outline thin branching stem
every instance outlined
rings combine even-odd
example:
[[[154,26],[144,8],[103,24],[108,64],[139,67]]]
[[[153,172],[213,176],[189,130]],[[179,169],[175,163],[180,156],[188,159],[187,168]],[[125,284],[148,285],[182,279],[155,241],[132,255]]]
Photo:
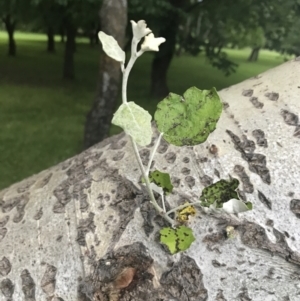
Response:
[[[145,182],[148,192],[150,199],[150,201],[155,208],[162,217],[168,222],[172,225],[174,224],[174,220],[172,219],[167,215],[165,213],[164,209],[159,206],[156,200],[150,185],[149,179],[147,174],[142,163],[142,161],[139,154],[137,145],[135,141],[134,141],[132,137],[130,137],[134,151],[135,155],[139,165],[139,167],[142,173],[143,179],[144,177]]]
[[[148,176],[149,171],[150,167],[145,170],[140,156],[136,142],[130,137],[132,144],[135,156],[138,162],[139,167],[145,182],[150,199],[150,201],[154,207],[163,218],[169,223],[173,226],[175,222],[166,214],[166,210],[164,205],[164,201],[162,198],[164,208],[161,208],[158,204],[151,188],[150,183]],[[122,90],[122,100],[123,104],[127,104],[127,86],[129,74],[136,60],[143,52],[137,52],[137,47],[139,40],[133,37],[131,47],[131,56],[129,61],[126,67],[123,71]],[[155,146],[152,152],[150,162],[150,166],[157,148],[159,144],[162,134],[161,133]]]
[[[166,210],[164,197],[164,193],[162,195],[161,193],[162,202],[163,210],[166,214]]]
[[[161,139],[163,135],[163,133],[160,133],[160,134],[156,141],[151,153],[147,168],[146,170],[146,174],[149,175],[149,170],[150,172],[151,165],[153,161],[154,156],[160,143]]]
[[[129,61],[126,67],[123,72],[122,87],[122,101],[123,103],[127,103],[127,86],[129,74],[135,62],[138,57],[136,49],[139,41],[137,39],[133,38],[132,40],[131,49],[131,56]]]

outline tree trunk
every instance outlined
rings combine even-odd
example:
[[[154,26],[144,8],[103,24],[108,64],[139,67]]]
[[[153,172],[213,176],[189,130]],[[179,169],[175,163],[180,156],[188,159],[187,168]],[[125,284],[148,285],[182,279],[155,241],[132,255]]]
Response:
[[[151,96],[158,98],[164,98],[169,93],[169,89],[167,83],[167,73],[174,54],[175,48],[175,44],[171,45],[171,42],[167,42],[168,40],[164,43],[168,43],[168,45],[161,44],[160,49],[162,53],[158,52],[155,56],[152,62],[151,79],[151,88],[150,92]],[[166,37],[169,39],[171,36]],[[167,49],[163,49],[166,47]]]
[[[12,19],[10,15],[6,15],[3,19],[3,21],[5,25],[6,30],[8,34],[9,43],[8,44],[8,55],[11,56],[16,56],[16,44],[14,38],[14,34],[16,23],[15,21],[12,21]]]
[[[258,60],[258,58],[260,47],[255,47],[254,49],[253,47],[250,55],[248,58],[248,61],[253,62]]]
[[[66,36],[67,38],[65,46],[64,64],[63,71],[63,78],[68,79],[74,79],[75,77],[74,62],[74,55],[76,47],[76,34],[77,30],[75,26],[69,23],[66,26]]]
[[[84,140],[84,147],[87,148],[102,140],[108,136],[111,123],[112,116],[116,106],[117,98],[119,91],[121,72],[120,64],[109,57],[101,51],[97,92],[91,109],[87,116],[85,127]],[[121,0],[104,0],[100,13],[100,22],[101,30],[108,34],[113,36],[122,48],[124,46],[125,38],[125,31],[127,24],[127,1]]]
[[[94,43],[95,45],[94,41],[94,37],[92,33],[90,33],[89,36],[89,42],[91,43],[89,43],[91,47],[94,47]]]
[[[65,43],[65,31],[64,26],[61,26],[60,28],[60,32],[59,33],[61,38],[60,41],[61,43]]]
[[[138,165],[133,159],[131,142],[123,134],[107,139],[83,153],[0,192],[0,300],[12,300],[147,301],[168,300],[188,301],[228,300],[299,300],[300,239],[299,235],[300,221],[300,151],[299,102],[300,62],[299,58],[244,82],[221,91],[220,95],[224,105],[224,110],[215,130],[205,143],[194,147],[175,147],[162,141],[155,158],[155,168],[171,173],[175,191],[166,198],[167,205],[173,208],[191,195],[200,196],[202,189],[209,183],[232,177],[240,178],[239,194],[253,204],[253,210],[235,215],[217,213],[213,215],[206,214],[199,210],[190,224],[196,239],[187,251],[172,257],[158,241],[158,232],[164,224],[153,209],[139,181]],[[146,166],[151,146],[141,149],[142,159]],[[226,228],[232,226],[232,238],[228,238]],[[210,151],[213,143],[219,151]]]
[[[55,51],[55,44],[54,35],[54,31],[52,26],[49,26],[47,32],[47,38],[48,36],[47,45],[47,51],[50,53],[54,53]]]
[[[160,37],[166,38],[166,42],[160,45],[160,50],[156,53],[152,63],[151,76],[151,82],[150,93],[153,97],[160,98],[165,97],[169,93],[169,89],[167,83],[167,72],[175,52],[176,39],[178,28],[180,22],[180,18],[177,12],[169,13],[168,19],[165,20],[164,25],[159,34]],[[174,7],[179,8],[183,6],[185,1],[179,0],[172,0],[171,3]]]
[[[91,48],[92,47],[93,47],[98,44],[99,44],[98,34],[99,30],[99,26],[93,22],[91,25],[88,36],[89,38]]]

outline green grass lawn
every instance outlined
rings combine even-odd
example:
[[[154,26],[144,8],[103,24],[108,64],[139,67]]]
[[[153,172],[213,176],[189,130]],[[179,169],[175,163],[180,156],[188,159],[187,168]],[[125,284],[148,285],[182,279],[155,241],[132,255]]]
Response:
[[[39,34],[16,33],[17,47],[17,57],[11,58],[7,56],[7,38],[6,33],[0,31],[0,189],[51,166],[82,151],[83,132],[86,114],[91,106],[95,91],[99,58],[99,47],[91,48],[84,39],[78,39],[77,51],[75,56],[76,66],[76,81],[62,81],[63,43],[56,43],[57,50],[55,54],[47,54],[46,49],[46,36]],[[180,94],[191,86],[196,86],[202,89],[214,86],[219,89],[232,85],[282,63],[284,58],[276,53],[265,51],[261,51],[258,63],[250,63],[246,61],[250,51],[251,50],[228,50],[229,57],[240,65],[236,73],[226,78],[220,71],[211,67],[202,56],[195,57],[185,56],[177,57],[173,60],[169,73],[169,84],[171,91]],[[139,59],[134,67],[129,79],[128,99],[141,105],[153,113],[157,102],[148,95],[150,84],[149,80],[152,54],[148,52]],[[111,133],[115,133],[119,130],[113,127]]]

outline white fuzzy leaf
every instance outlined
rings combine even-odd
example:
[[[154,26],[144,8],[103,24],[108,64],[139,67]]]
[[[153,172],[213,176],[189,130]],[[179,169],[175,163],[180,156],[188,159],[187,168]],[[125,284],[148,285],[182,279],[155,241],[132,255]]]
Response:
[[[152,181],[150,184],[150,188],[155,192],[161,195],[165,194],[164,193],[162,187],[160,187],[154,183]]]
[[[159,46],[160,44],[165,42],[166,40],[166,39],[161,37],[157,38],[155,38],[153,33],[151,33],[146,36],[144,41],[141,46],[141,50],[144,51],[159,51]]]
[[[99,38],[103,46],[103,49],[107,55],[119,62],[124,63],[125,63],[125,53],[120,47],[117,42],[112,36],[108,35],[101,31],[100,31],[98,35]]]
[[[232,214],[233,213],[238,213],[248,211],[249,209],[245,204],[245,203],[240,200],[236,199],[231,199],[223,204],[223,210],[228,213]]]
[[[151,33],[151,29],[147,28],[147,25],[145,21],[143,20],[141,20],[136,23],[136,22],[132,20],[132,22],[131,20],[133,34],[136,39],[139,40],[144,37],[150,33]]]
[[[216,204],[216,202],[215,202],[208,207],[201,206],[201,203],[200,205],[204,211],[205,213],[209,214],[213,214],[213,213],[218,211],[220,209],[217,209]]]
[[[129,103],[122,104],[114,115],[113,120],[112,118],[112,123],[123,128],[125,132],[133,138],[135,142],[141,146],[145,146],[151,143],[152,133],[151,121],[152,117],[148,112],[141,107],[137,105],[133,102],[127,102]]]

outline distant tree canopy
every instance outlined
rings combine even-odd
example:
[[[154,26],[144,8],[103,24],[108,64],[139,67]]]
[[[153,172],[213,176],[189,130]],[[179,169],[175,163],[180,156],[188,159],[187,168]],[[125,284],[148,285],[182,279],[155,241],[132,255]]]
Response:
[[[25,22],[30,22],[31,17],[30,10],[27,9],[30,3],[30,0],[0,0],[0,19],[3,23],[8,35],[8,56],[16,56],[16,43],[14,37],[14,33],[17,25]]]
[[[249,60],[256,60],[259,49],[263,47],[280,51],[288,51],[283,45],[290,43],[297,47],[291,33],[299,31],[296,26],[297,20],[300,16],[294,8],[299,4],[299,0],[228,0],[224,1],[214,0],[205,0],[201,1],[193,0],[150,0],[146,3],[142,0],[129,0],[129,19],[145,19],[151,28],[159,35],[165,37],[167,41],[162,45],[161,50],[154,58],[152,68],[152,77],[151,94],[158,97],[165,96],[168,91],[166,80],[168,67],[174,54],[188,53],[194,55],[204,53],[212,65],[221,70],[227,75],[235,71],[237,65],[229,59],[223,49],[228,46],[235,47],[251,47],[254,51]],[[295,50],[292,46],[288,46],[289,53]],[[296,50],[293,54],[297,54]]]
[[[291,0],[287,1],[280,1],[280,5],[277,6],[276,13],[273,17],[271,22],[266,22],[265,27],[266,28],[265,33],[267,41],[266,47],[270,49],[275,50],[282,53],[299,56],[300,54],[300,38],[299,40],[300,32],[300,0]],[[277,13],[280,17],[279,23],[276,17]]]
[[[54,51],[54,34],[59,32],[61,34],[66,36],[65,53],[64,58],[63,77],[67,79],[73,79],[75,76],[74,63],[75,41],[78,28],[83,28],[91,32],[95,29],[98,18],[98,13],[102,0],[89,0],[85,1],[77,0],[31,0],[39,13],[36,17],[39,18],[41,24],[43,24],[48,36],[48,45],[47,49],[50,53]]]
[[[99,22],[98,12],[101,5],[102,0],[88,0],[84,1],[80,0],[0,0],[0,17],[5,26],[9,39],[8,55],[12,56],[16,56],[16,43],[14,37],[14,33],[17,25],[31,24],[31,27],[46,32],[48,37],[47,49],[49,53],[55,51],[54,35],[59,33],[66,36],[65,53],[63,71],[63,77],[67,79],[72,79],[75,77],[74,64],[75,40],[77,33],[79,27],[91,35],[91,32],[95,36]]]
[[[168,92],[166,81],[167,70],[174,54],[188,53],[194,55],[204,53],[212,65],[220,69],[227,75],[234,71],[237,66],[227,58],[224,47],[250,47],[254,50],[258,50],[263,47],[290,54],[299,55],[299,43],[297,37],[299,30],[300,0],[228,0],[224,1],[214,0],[128,0],[128,19],[145,19],[151,28],[157,35],[164,36],[167,40],[155,57],[153,63],[151,94],[160,97]],[[34,24],[33,28],[43,30],[48,36],[47,51],[55,52],[54,34],[61,34],[63,39],[66,35],[66,51],[63,72],[64,77],[72,79],[75,75],[73,59],[76,33],[79,28],[89,37],[91,44],[97,43],[97,33],[100,29],[99,10],[103,0],[0,0],[0,16],[9,36],[9,43],[8,54],[12,56],[16,55],[16,43],[14,39],[14,32],[17,26],[24,24]],[[160,74],[160,82],[156,81],[157,74]]]

